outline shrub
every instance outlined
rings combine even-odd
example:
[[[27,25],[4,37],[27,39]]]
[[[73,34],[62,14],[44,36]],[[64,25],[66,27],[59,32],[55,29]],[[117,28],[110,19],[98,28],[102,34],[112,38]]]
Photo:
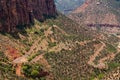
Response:
[[[119,66],[120,66],[120,63],[110,62],[112,63],[108,63],[109,69],[113,69]]]
[[[107,44],[107,50],[110,52],[116,52],[116,48],[112,45],[111,44]]]
[[[33,77],[37,77],[39,75],[39,71],[37,70],[32,70],[31,73],[32,78]]]
[[[41,65],[39,64],[24,64],[22,67],[22,71],[25,76],[28,77],[33,78],[37,78],[41,80],[41,78],[46,77],[44,76],[48,75],[48,72],[46,72],[43,70]]]
[[[55,42],[49,42],[49,47],[53,47],[57,45],[57,43]]]

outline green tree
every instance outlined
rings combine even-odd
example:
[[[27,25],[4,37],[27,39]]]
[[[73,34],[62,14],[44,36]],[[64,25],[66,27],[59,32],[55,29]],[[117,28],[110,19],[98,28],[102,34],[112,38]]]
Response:
[[[39,71],[37,70],[32,70],[31,73],[32,78],[33,77],[37,77],[39,75]]]

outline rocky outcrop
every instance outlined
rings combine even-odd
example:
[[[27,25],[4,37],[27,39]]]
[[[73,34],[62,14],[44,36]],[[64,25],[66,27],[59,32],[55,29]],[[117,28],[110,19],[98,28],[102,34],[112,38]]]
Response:
[[[91,26],[95,26],[110,27],[120,27],[120,16],[119,18],[120,14],[120,9],[119,11],[120,5],[119,6],[120,2],[119,0],[85,0],[85,3],[81,6],[79,7],[70,14],[69,17],[70,18],[77,22],[78,22],[78,23],[83,25],[83,24]]]
[[[40,21],[42,21],[46,19],[47,17],[51,16],[55,16],[56,14],[56,9],[54,4],[54,0],[0,0],[0,31],[10,32],[14,32],[16,28],[16,26],[22,25],[26,25],[32,23],[34,23],[34,19],[36,19]]]

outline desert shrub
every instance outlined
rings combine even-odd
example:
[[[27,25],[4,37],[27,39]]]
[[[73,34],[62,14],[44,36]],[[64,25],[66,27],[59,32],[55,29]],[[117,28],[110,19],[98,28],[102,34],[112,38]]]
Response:
[[[44,79],[46,78],[43,78],[49,74],[49,73],[44,71],[42,68],[43,67],[39,64],[24,64],[22,67],[22,71],[25,76],[28,77],[41,80],[42,79],[46,80]]]
[[[53,47],[57,45],[57,43],[55,42],[49,42],[49,47]]]
[[[28,61],[30,61],[36,57],[37,56],[41,54],[43,52],[39,51],[38,52],[32,55],[28,58]]]
[[[110,53],[111,52],[115,53],[116,52],[116,48],[112,45],[111,44],[107,44],[107,49]]]
[[[109,63],[108,64],[110,70],[117,68],[119,65],[120,67],[120,63],[111,62]]]

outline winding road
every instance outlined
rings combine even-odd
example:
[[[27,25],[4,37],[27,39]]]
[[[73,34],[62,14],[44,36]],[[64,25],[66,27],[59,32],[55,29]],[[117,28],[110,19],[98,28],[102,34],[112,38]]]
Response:
[[[105,45],[105,43],[101,42],[102,43],[102,46],[92,56],[90,56],[90,58],[88,62],[88,64],[94,66],[94,67],[98,67],[99,65],[95,65],[94,61],[95,59],[100,54],[100,51],[102,51],[106,45]],[[101,64],[100,64],[101,65]],[[103,64],[102,65],[103,65]]]
[[[113,60],[115,57],[117,53],[118,54],[120,51],[120,49],[119,51],[118,49],[116,54],[113,53],[111,53],[106,56],[102,58],[98,61],[98,64],[95,64],[94,61],[95,60],[98,55],[99,57],[100,52],[103,50],[106,45],[105,43],[101,41],[101,45],[102,44],[100,48],[97,50],[95,52],[91,57],[90,55],[90,58],[88,62],[88,64],[93,66],[93,67],[101,69],[106,68],[108,68],[108,65],[105,64],[105,61],[108,60]]]
[[[37,39],[31,47],[29,51],[25,53],[26,54],[22,56],[17,58],[14,60],[13,59],[13,63],[17,64],[24,63],[28,62],[28,58],[37,46],[38,44],[41,39],[40,37],[39,39]]]

